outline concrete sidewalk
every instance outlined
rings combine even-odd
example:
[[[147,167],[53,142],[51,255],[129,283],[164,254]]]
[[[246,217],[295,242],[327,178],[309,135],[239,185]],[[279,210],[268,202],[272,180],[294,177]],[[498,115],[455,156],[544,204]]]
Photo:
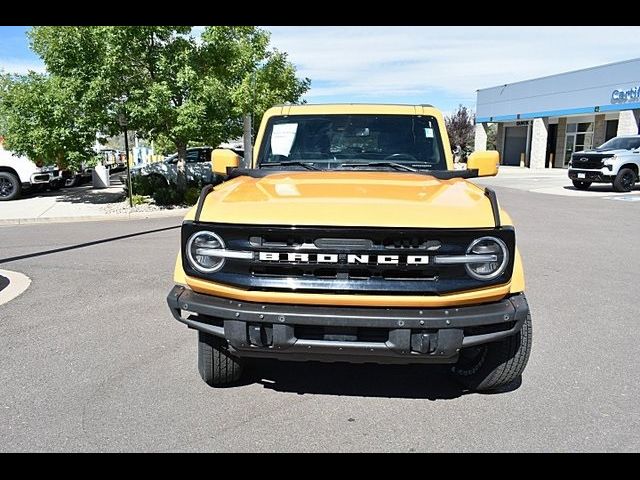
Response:
[[[121,186],[102,189],[94,189],[90,186],[81,186],[50,192],[44,192],[34,193],[17,200],[0,202],[0,225],[53,222],[104,220],[139,218],[153,218],[171,216],[182,216],[190,209],[186,208],[165,208],[145,206],[135,206],[131,210],[127,203]]]

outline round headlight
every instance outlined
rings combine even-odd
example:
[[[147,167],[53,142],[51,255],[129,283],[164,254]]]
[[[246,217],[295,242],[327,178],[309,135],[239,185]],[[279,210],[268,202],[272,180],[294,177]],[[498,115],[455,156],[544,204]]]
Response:
[[[467,250],[467,255],[476,255],[491,256],[492,260],[475,263],[469,263],[465,265],[468,274],[475,279],[487,281],[496,278],[504,272],[509,260],[509,253],[506,244],[500,239],[493,237],[482,237],[473,241],[469,246]]]
[[[221,237],[214,233],[209,231],[201,231],[193,234],[188,240],[186,246],[186,255],[192,267],[198,271],[204,273],[212,273],[221,269],[224,264],[225,258],[211,255],[211,250],[224,249],[225,245]]]

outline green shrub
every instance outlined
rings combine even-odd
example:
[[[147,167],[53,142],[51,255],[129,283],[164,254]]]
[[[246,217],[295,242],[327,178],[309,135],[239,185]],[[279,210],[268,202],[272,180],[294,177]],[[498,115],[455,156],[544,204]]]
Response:
[[[146,196],[142,195],[141,195],[136,194],[132,195],[132,202],[134,206],[136,205],[140,205],[148,203],[148,200]]]
[[[181,195],[177,191],[170,187],[166,187],[158,189],[154,192],[153,197],[157,205],[165,206],[178,204],[182,202]]]
[[[195,187],[189,187],[186,191],[184,197],[184,204],[191,206],[196,204],[199,198],[201,192],[201,188]]]
[[[152,196],[158,189],[167,188],[167,184],[161,176],[157,175],[139,175],[131,177],[132,189],[134,195]],[[126,176],[121,176],[120,178],[124,186],[125,195],[128,195],[128,185]]]

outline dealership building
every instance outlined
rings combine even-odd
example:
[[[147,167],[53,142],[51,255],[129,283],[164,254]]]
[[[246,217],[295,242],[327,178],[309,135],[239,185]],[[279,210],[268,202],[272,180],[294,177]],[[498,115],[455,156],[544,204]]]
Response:
[[[496,149],[501,153],[501,163],[505,165],[522,165],[533,168],[556,167],[565,168],[573,152],[598,146],[613,137],[620,135],[638,134],[638,125],[640,118],[640,58],[529,80],[477,90],[475,141],[475,150],[487,150],[487,130],[491,124],[496,124]]]

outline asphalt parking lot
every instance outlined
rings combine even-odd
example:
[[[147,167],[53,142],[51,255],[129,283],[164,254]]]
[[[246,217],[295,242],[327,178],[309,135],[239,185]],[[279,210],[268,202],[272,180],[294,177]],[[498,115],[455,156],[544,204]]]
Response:
[[[640,375],[638,371],[637,287],[640,264],[638,249],[640,203],[585,197],[551,195],[497,186],[499,202],[513,216],[525,269],[528,297],[533,317],[533,351],[521,384],[509,392],[494,394],[465,394],[447,375],[444,367],[266,363],[245,386],[214,390],[199,379],[196,363],[196,334],[171,318],[164,298],[172,286],[172,273],[179,242],[178,218],[0,227],[0,268],[25,273],[33,283],[23,294],[0,307],[0,451],[452,451],[637,451],[640,447]]]

